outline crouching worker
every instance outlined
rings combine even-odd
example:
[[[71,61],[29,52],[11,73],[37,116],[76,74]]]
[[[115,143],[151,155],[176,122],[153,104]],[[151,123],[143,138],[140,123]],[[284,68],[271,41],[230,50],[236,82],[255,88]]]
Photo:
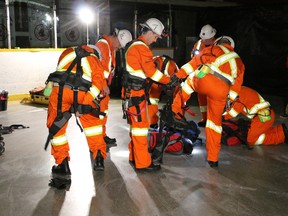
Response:
[[[251,123],[247,133],[247,143],[250,145],[276,145],[285,142],[288,144],[288,134],[287,129],[285,124],[273,126],[275,118],[275,112],[270,106],[269,102],[265,101],[261,95],[256,91],[243,85],[239,93],[239,98],[233,102],[230,110],[225,113],[224,118],[226,120],[236,117],[240,114],[244,115],[249,119],[251,119]]]
[[[80,129],[84,131],[88,144],[90,152],[92,153],[95,160],[94,167],[94,171],[104,170],[104,160],[106,157],[106,144],[104,140],[102,132],[103,128],[99,116],[99,102],[97,98],[101,91],[105,83],[104,72],[96,47],[91,45],[72,48],[68,48],[60,55],[56,72],[50,74],[47,81],[48,85],[53,86],[49,101],[48,111],[47,126],[49,129],[49,135],[45,146],[45,150],[51,140],[51,151],[56,163],[52,168],[52,179],[49,185],[60,189],[65,187],[66,183],[71,183],[71,174],[68,162],[70,160],[69,151],[69,146],[66,134],[66,130],[71,113],[75,113],[77,123]],[[78,118],[80,120],[82,127],[79,125]]]

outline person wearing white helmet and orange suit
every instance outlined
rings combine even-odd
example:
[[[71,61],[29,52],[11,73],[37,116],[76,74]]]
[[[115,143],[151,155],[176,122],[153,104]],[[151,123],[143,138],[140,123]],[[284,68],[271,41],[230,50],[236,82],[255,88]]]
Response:
[[[145,91],[147,78],[149,78],[156,82],[164,84],[169,84],[178,78],[175,77],[171,78],[157,69],[153,61],[153,53],[148,46],[157,41],[161,36],[163,34],[164,26],[161,21],[155,18],[151,18],[140,24],[141,28],[141,35],[128,46],[125,55],[125,71],[123,77],[123,86],[122,90],[123,106],[124,115],[126,115],[128,123],[130,124],[130,134],[131,139],[128,145],[129,151],[129,162],[135,166],[136,171],[153,171],[160,170],[162,166],[153,163],[150,153],[148,151],[148,140],[147,140],[149,125],[149,119],[147,113],[147,100]]]
[[[61,190],[71,179],[71,174],[68,161],[70,161],[69,146],[66,131],[71,114],[71,112],[75,113],[76,119],[80,120],[84,133],[86,137],[90,152],[95,160],[94,167],[95,172],[104,170],[104,159],[106,159],[106,146],[102,132],[102,125],[99,118],[99,107],[96,102],[105,84],[104,72],[103,67],[99,59],[99,53],[96,46],[92,45],[84,45],[77,47],[71,47],[66,49],[61,53],[56,70],[56,72],[50,74],[47,80],[51,86],[51,90],[47,89],[46,95],[49,95],[49,102],[47,114],[47,126],[49,129],[49,135],[46,142],[45,148],[46,150],[51,140],[51,151],[56,163],[52,168],[52,178],[49,185]]]
[[[101,54],[101,62],[104,68],[104,75],[106,79],[107,83],[103,97],[100,103],[100,110],[106,114],[105,116],[100,116],[100,119],[102,119],[103,125],[103,133],[104,139],[107,145],[107,151],[109,151],[109,147],[116,146],[116,138],[111,138],[107,135],[106,130],[106,126],[108,115],[108,106],[110,99],[109,92],[110,94],[109,86],[111,85],[112,79],[114,75],[114,70],[116,67],[116,51],[126,46],[126,44],[132,41],[132,36],[129,30],[124,29],[118,30],[116,28],[112,35],[108,35],[104,34],[101,39],[97,41],[96,46],[100,50]]]
[[[154,128],[154,129],[158,128],[158,122],[159,118],[158,113],[158,107],[161,95],[162,89],[163,91],[163,86],[160,84],[152,81],[151,86],[149,90],[148,112],[148,113],[150,124],[150,128]],[[153,58],[154,64],[155,64],[158,70],[159,70],[166,75],[169,75],[171,78],[179,69],[176,63],[173,59],[168,56],[156,56],[154,57]]]
[[[251,88],[242,85],[239,96],[231,105],[231,109],[227,110],[223,115],[225,120],[237,117],[241,114],[251,120],[251,124],[247,129],[247,137],[243,137],[247,140],[248,145],[276,145],[280,144],[284,142],[288,144],[288,133],[286,125],[283,123],[280,125],[274,124],[275,118],[275,112],[272,108],[269,102],[264,99],[258,92]]]
[[[184,77],[189,75],[181,89],[174,99],[172,106],[172,110],[176,118],[182,118],[184,112],[183,108],[193,92],[201,93],[207,97],[207,121],[205,129],[206,135],[206,139],[207,161],[211,167],[218,167],[218,159],[221,147],[220,144],[222,129],[222,115],[226,106],[229,106],[230,102],[237,98],[242,86],[245,67],[240,57],[234,50],[234,43],[233,39],[227,36],[222,36],[215,41],[215,45],[205,48],[196,56],[190,61],[181,67],[177,74],[178,77]]]
[[[206,47],[213,45],[216,39],[215,37],[216,33],[216,29],[211,26],[212,25],[207,24],[203,26],[200,32],[199,36],[201,39],[196,42],[191,52],[191,59],[195,56],[199,54],[199,52],[203,50]],[[206,122],[207,118],[207,100],[206,96],[199,93],[198,94],[198,101],[202,118],[200,122],[198,122],[198,126],[201,127],[205,127]]]

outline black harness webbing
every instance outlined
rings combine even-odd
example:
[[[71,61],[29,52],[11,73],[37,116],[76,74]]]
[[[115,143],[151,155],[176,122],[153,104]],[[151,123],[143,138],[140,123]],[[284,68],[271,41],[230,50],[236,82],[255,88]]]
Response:
[[[66,112],[62,113],[62,101],[64,86],[65,82],[68,77],[69,74],[77,62],[78,58],[78,55],[72,62],[65,73],[63,75],[59,83],[59,87],[57,105],[57,115],[53,123],[49,129],[49,133],[45,144],[44,149],[47,150],[48,145],[50,141],[53,137],[59,130],[61,128],[65,125],[65,124],[71,117],[72,116],[70,112]]]
[[[139,104],[135,106],[136,108],[137,112],[138,116],[137,114],[138,122],[142,122],[141,113],[140,107]]]
[[[62,112],[62,102],[64,86],[66,81],[74,66],[77,64],[76,75],[74,82],[73,89],[73,108],[76,113],[78,106],[78,95],[79,87],[81,82],[81,78],[83,71],[81,65],[81,61],[82,57],[85,57],[90,55],[91,53],[87,52],[87,51],[80,47],[77,47],[76,49],[75,47],[76,57],[69,66],[68,68],[61,78],[59,82],[58,100],[57,103],[57,115],[53,123],[49,129],[49,134],[46,141],[44,148],[46,150],[50,141],[53,137],[66,123],[71,117],[72,116],[71,111],[67,111],[63,113]],[[83,130],[76,116],[76,122],[82,132],[84,131]],[[97,56],[98,57],[97,53],[93,53]]]
[[[81,77],[83,72],[81,64],[81,58],[83,57],[79,57],[77,61],[76,78],[74,83],[73,94],[74,99],[73,100],[73,106],[75,111],[77,111],[78,103],[78,96],[80,81]],[[79,123],[77,116],[76,118],[76,122],[81,131],[82,133],[83,131],[83,129]]]

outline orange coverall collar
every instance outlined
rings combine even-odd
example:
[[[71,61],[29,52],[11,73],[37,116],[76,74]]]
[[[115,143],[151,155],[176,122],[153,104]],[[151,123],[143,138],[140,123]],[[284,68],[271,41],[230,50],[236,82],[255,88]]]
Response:
[[[147,41],[142,35],[137,38],[142,41],[147,45]]]
[[[111,52],[114,52],[114,48],[111,40],[108,35],[104,34],[103,36],[103,40],[104,39],[108,42]]]

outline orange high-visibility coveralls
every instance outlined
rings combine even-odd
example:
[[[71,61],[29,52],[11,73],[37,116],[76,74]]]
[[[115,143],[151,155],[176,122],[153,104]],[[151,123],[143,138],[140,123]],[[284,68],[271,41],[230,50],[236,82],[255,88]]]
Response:
[[[93,54],[89,56],[81,58],[81,64],[83,71],[82,78],[86,81],[91,82],[91,86],[88,92],[79,90],[78,95],[78,104],[82,104],[89,105],[96,108],[96,105],[92,102],[99,94],[104,85],[105,80],[104,77],[104,73],[102,65],[99,59]],[[100,150],[105,160],[106,156],[106,144],[103,138],[101,121],[95,116],[91,114],[83,114],[80,119],[88,144],[90,151],[93,152],[93,158],[95,158],[98,150]],[[51,152],[55,159],[56,164],[60,164],[67,157],[70,161],[69,150],[69,146],[66,134],[66,130],[68,123],[67,121],[66,123],[53,137],[51,142],[52,146]],[[59,88],[58,86],[54,85],[49,99],[47,123],[48,128],[52,125],[57,115],[58,92]],[[65,73],[72,61],[76,58],[76,54],[73,48],[67,48],[60,56],[56,70]],[[62,112],[69,111],[74,101],[73,97],[74,95],[72,88],[64,87],[62,99]],[[93,53],[93,51],[89,46],[81,46],[87,51]],[[76,73],[76,65],[70,72]]]
[[[163,89],[161,84],[153,82],[150,88],[149,94],[149,98],[150,104],[148,104],[148,113],[150,121],[150,125],[154,125],[158,124],[159,117],[158,114],[158,107],[161,94],[162,90]],[[175,61],[171,60],[173,59],[168,60],[167,64],[166,64],[165,68],[162,69],[165,71],[161,71],[164,62],[167,57],[163,56],[154,56],[153,60],[158,70],[159,70],[165,74],[165,75],[169,75],[171,78],[179,69]]]
[[[198,92],[198,101],[202,118],[201,122],[206,122],[207,120],[207,99],[206,95],[204,95]],[[213,40],[211,44],[207,46],[203,41],[202,38],[195,43],[191,52],[191,58],[195,57],[194,56],[193,54],[196,49],[197,51],[198,49],[199,53],[205,48],[209,46],[213,45],[216,39]]]
[[[243,85],[239,94],[239,98],[234,102],[232,107],[224,116],[225,119],[229,119],[233,118],[237,116],[241,113],[242,114],[251,120],[251,124],[248,130],[247,139],[248,144],[253,145],[276,145],[284,142],[285,137],[282,125],[273,126],[275,118],[275,114],[274,110],[270,108],[269,102],[265,101],[261,95],[256,91]],[[265,111],[266,113],[269,116],[265,116]]]
[[[108,87],[111,83],[114,74],[114,70],[116,67],[115,51],[113,47],[112,43],[108,36],[104,34],[102,39],[99,40],[96,44],[101,53],[102,58],[101,61],[102,64],[104,69],[104,75],[106,79]],[[100,119],[102,119],[103,131],[103,135],[105,138],[106,134],[106,126],[108,115],[108,105],[110,100],[110,96],[109,95],[105,95],[105,96],[100,102],[100,111],[106,113],[106,115],[104,116],[100,116]]]
[[[138,106],[132,106],[128,108],[128,117],[130,121],[130,134],[131,140],[128,145],[129,151],[129,161],[135,161],[136,168],[145,168],[151,166],[151,157],[148,151],[148,142],[147,138],[149,125],[149,119],[147,113],[147,100],[145,97],[145,89],[143,88],[139,90],[135,90],[131,89],[130,96],[130,100],[137,99],[142,99]],[[154,81],[161,83],[166,84],[170,82],[170,78],[166,75],[159,71],[155,66],[153,59],[153,54],[146,42],[143,36],[139,36],[137,40],[132,43],[127,50],[125,55],[126,61],[126,70],[129,74],[141,79],[146,80],[146,78],[150,78]],[[125,97],[123,94],[122,96],[124,99]]]
[[[207,112],[207,121],[205,129],[206,135],[206,139],[207,161],[217,162],[221,146],[220,144],[222,129],[222,116],[229,93],[237,95],[241,88],[244,72],[244,65],[238,54],[233,51],[233,47],[227,44],[222,45],[219,45],[208,47],[202,50],[199,55],[194,57],[191,61],[181,67],[181,69],[175,74],[179,77],[190,74],[182,87],[182,91],[177,94],[172,105],[172,109],[175,114],[179,113],[182,115],[184,113],[182,109],[183,103],[186,103],[190,96],[194,91],[207,96],[207,103],[208,107]],[[200,64],[205,64],[213,71],[203,76],[203,73],[196,70]]]

